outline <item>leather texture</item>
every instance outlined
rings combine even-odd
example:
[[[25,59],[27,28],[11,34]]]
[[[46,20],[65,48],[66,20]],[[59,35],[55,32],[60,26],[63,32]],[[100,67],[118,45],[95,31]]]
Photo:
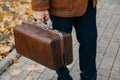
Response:
[[[64,17],[72,17],[81,16],[85,13],[87,9],[88,3],[89,0],[32,0],[32,8],[34,11],[38,11],[49,10],[50,14],[50,15]],[[93,0],[93,7],[96,7],[97,3],[97,0]]]
[[[71,63],[72,63],[73,59],[72,48],[72,39],[71,35],[67,33],[61,32],[63,36],[63,39],[61,39],[59,35],[55,33],[48,30],[49,29],[44,29],[40,27],[38,27],[34,25],[26,24],[25,23],[23,24],[18,26],[14,28],[14,33],[16,48],[17,52],[22,55],[39,63],[51,69],[55,70],[61,67],[61,66],[68,65]]]

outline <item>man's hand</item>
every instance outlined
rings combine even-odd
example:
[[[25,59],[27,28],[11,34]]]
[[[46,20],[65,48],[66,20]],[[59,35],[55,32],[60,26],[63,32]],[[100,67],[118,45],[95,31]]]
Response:
[[[38,19],[42,22],[44,22],[44,20],[48,21],[50,17],[49,18],[49,14],[48,10],[44,10],[46,11],[33,11],[33,15],[35,19]]]

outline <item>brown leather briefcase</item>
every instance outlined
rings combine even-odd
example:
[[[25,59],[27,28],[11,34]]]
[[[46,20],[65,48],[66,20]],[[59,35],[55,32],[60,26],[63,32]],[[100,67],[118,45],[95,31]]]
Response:
[[[51,69],[55,70],[62,66],[67,65],[71,63],[72,63],[73,59],[72,48],[72,38],[70,34],[54,30],[46,28],[45,28],[35,25],[23,23],[23,24],[18,26],[14,28],[14,33],[16,48],[17,52],[22,55],[39,63]]]

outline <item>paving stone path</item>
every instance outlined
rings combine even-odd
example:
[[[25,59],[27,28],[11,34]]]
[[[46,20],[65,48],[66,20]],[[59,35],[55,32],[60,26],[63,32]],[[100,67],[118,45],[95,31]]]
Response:
[[[96,80],[120,80],[120,0],[98,0],[97,11],[97,24],[98,32],[97,57],[96,61],[97,63],[98,79]],[[56,75],[55,71],[49,69],[44,67],[41,65],[37,63],[22,56],[18,59],[18,62],[22,65],[15,67],[17,66],[12,65],[0,76],[0,80],[25,80],[27,76],[31,76],[35,79],[33,80],[56,80],[57,75]],[[79,74],[80,72],[78,62],[78,47],[79,45],[76,39],[75,35],[75,31],[73,29],[72,35],[74,36],[73,38],[73,42],[74,50],[73,48],[74,54],[74,60],[72,64],[68,66],[69,70],[70,70],[70,74],[71,74],[74,80],[79,80]],[[26,70],[27,67],[33,65],[33,64],[39,67],[40,69],[36,71],[34,71]],[[18,75],[14,75],[16,76],[11,75],[10,72],[15,69],[19,69],[24,70]]]

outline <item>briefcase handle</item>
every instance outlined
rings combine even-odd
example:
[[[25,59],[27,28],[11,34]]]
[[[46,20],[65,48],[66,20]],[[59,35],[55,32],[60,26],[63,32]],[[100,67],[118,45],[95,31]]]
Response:
[[[44,17],[44,22],[39,25],[46,27],[53,29],[52,28],[52,23],[50,19],[47,21]],[[40,21],[40,20],[34,18],[34,20],[35,22]]]

